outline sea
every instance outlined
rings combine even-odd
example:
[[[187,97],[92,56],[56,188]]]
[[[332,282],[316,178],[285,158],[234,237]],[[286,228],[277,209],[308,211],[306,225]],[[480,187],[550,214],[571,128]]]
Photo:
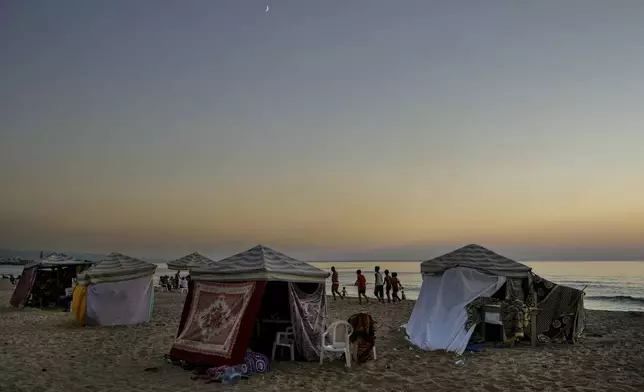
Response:
[[[590,262],[576,261],[557,262],[553,261],[522,262],[530,266],[536,274],[557,283],[584,290],[586,294],[585,299],[585,307],[589,309],[622,311],[644,311],[644,261],[633,261],[629,262],[615,261],[594,261]],[[340,290],[345,286],[350,296],[357,296],[357,291],[354,285],[356,273],[358,269],[362,270],[368,280],[368,295],[373,283],[373,278],[371,273],[377,264],[383,272],[386,268],[391,272],[397,272],[400,280],[405,289],[405,294],[408,299],[416,299],[422,283],[422,277],[420,273],[420,261],[336,261],[332,262],[312,262],[311,264],[328,272],[333,265],[338,272],[340,281]],[[0,265],[0,274],[19,276],[23,268],[19,266],[12,266]],[[172,275],[177,272],[168,269],[166,263],[159,263],[155,276],[155,280],[164,275]],[[326,288],[330,295],[330,285]],[[181,275],[187,275],[186,271]]]

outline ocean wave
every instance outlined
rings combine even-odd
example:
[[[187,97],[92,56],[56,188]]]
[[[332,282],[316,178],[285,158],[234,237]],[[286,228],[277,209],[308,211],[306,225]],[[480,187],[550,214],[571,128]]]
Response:
[[[629,302],[634,303],[632,302],[644,304],[644,297],[636,297],[625,295],[618,295],[616,296],[587,296],[586,299],[595,300],[599,300],[615,302]]]

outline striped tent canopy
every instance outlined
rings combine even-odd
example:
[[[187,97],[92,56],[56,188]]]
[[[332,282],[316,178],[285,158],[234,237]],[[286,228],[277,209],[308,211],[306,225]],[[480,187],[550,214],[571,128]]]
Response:
[[[218,281],[222,282],[247,281],[280,281],[325,283],[328,273],[308,264],[261,245],[258,245],[250,249],[219,261],[210,263],[205,266],[191,269],[191,278],[197,280]]]
[[[195,268],[209,264],[215,262],[197,252],[193,253],[167,263],[169,269],[176,270],[187,270]]]
[[[24,269],[30,268],[35,266],[44,267],[69,266],[78,265],[86,265],[91,263],[76,258],[72,256],[61,253],[53,253],[42,259],[34,261],[25,265]]]
[[[61,253],[51,253],[51,254],[44,258],[43,260],[54,261],[67,261],[72,260],[75,258],[72,256]]]
[[[156,264],[146,262],[118,253],[110,253],[107,257],[84,272],[79,275],[78,279],[79,283],[86,284],[95,284],[100,283],[122,281],[139,278],[146,276],[152,276],[157,268]]]
[[[475,269],[492,275],[514,277],[526,277],[530,274],[531,268],[525,265],[497,254],[479,245],[471,244],[441,256],[421,263],[421,273],[428,274],[441,274],[448,269],[456,267],[462,267]]]

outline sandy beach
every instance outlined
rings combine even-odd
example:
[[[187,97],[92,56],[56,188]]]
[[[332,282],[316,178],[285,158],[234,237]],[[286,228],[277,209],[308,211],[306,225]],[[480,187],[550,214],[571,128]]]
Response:
[[[401,304],[382,304],[372,301],[367,305],[358,305],[356,299],[329,301],[329,320],[344,319],[361,310],[370,312],[378,323],[377,338],[378,359],[356,367],[347,373],[341,361],[326,364],[278,362],[273,364],[273,371],[264,375],[254,375],[234,387],[191,379],[192,373],[165,362],[163,356],[168,352],[176,333],[185,296],[177,293],[157,293],[154,316],[150,324],[125,327],[82,328],[75,326],[69,313],[31,309],[17,310],[9,307],[12,286],[4,279],[0,284],[0,390],[4,392],[23,391],[109,391],[130,392],[139,391],[172,392],[229,389],[243,391],[549,391],[569,390],[574,391],[644,391],[644,316],[638,313],[590,311],[585,343],[578,345],[559,345],[505,349],[492,349],[479,353],[465,353],[465,365],[456,365],[456,357],[450,353],[420,351],[407,344],[403,332],[398,326],[406,322],[413,307],[413,301],[405,301]]]

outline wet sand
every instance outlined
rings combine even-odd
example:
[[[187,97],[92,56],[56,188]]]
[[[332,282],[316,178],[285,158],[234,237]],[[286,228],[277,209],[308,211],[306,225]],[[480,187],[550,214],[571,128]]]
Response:
[[[234,387],[191,379],[192,373],[164,362],[163,355],[168,352],[176,333],[185,295],[174,293],[156,293],[154,319],[147,325],[120,327],[81,328],[75,326],[69,313],[31,309],[16,310],[8,306],[12,288],[8,281],[0,281],[0,392],[26,391],[43,392],[49,391],[188,392],[223,390],[250,391],[508,391],[644,391],[644,316],[634,313],[590,311],[586,341],[579,345],[557,345],[508,349],[490,349],[481,353],[465,353],[465,365],[458,366],[454,355],[442,352],[424,352],[411,347],[398,326],[406,322],[413,307],[413,300],[398,304],[379,304],[374,301],[360,306],[355,298],[350,301],[329,301],[329,320],[346,319],[352,314],[362,310],[370,312],[378,323],[377,338],[378,360],[357,366],[347,373],[341,361],[326,364],[278,362],[273,364],[273,372],[263,375],[254,375]]]

